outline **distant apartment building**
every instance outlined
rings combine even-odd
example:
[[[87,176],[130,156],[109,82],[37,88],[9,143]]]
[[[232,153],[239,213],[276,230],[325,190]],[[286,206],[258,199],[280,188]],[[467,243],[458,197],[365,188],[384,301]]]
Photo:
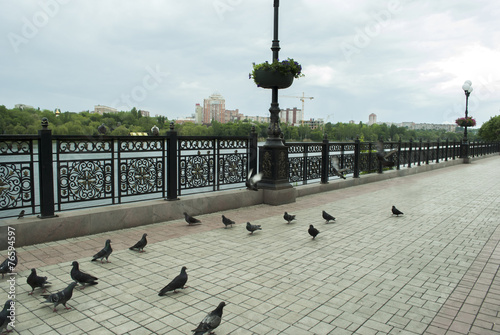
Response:
[[[269,123],[270,121],[270,117],[256,116],[245,116],[244,119],[255,122],[260,123],[264,122],[265,123]]]
[[[303,121],[302,124],[303,125],[307,126],[312,130],[318,129],[324,126],[324,120],[320,118],[318,119],[311,119],[307,121]]]
[[[377,123],[377,115],[373,113],[369,115],[369,118],[368,125],[372,125],[376,123]]]
[[[142,114],[140,115],[146,117],[150,117],[150,112],[148,111],[143,110],[139,110],[138,113]]]
[[[198,124],[202,124],[203,122],[203,108],[198,102],[195,107],[195,123]]]
[[[29,105],[21,104],[16,104],[14,107],[17,109],[23,110],[26,109],[34,109],[34,107]]]
[[[456,125],[452,124],[440,124],[426,123],[404,122],[399,123],[387,122],[378,122],[376,123],[380,125],[385,124],[388,126],[394,125],[398,127],[403,127],[412,130],[444,130],[447,132],[454,132],[456,127]]]
[[[221,120],[225,119],[225,99],[218,93],[213,93],[208,99],[204,99],[203,110],[203,123],[209,124],[213,121],[223,122]]]
[[[302,110],[295,107],[293,108],[281,109],[280,112],[280,121],[287,124],[292,125],[299,125],[302,123],[303,119],[303,112]]]
[[[94,107],[94,112],[92,113],[96,113],[102,115],[105,113],[118,113],[118,110],[114,108],[106,106],[98,105]]]

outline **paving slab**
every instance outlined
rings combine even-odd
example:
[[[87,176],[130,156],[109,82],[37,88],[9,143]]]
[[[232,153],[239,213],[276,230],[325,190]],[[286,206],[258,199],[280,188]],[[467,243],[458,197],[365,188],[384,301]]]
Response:
[[[10,290],[8,279],[15,279],[15,330],[23,334],[190,334],[201,320],[222,301],[226,301],[222,323],[215,334],[492,334],[500,332],[500,279],[497,275],[500,263],[500,156],[493,156],[461,165],[297,198],[295,203],[277,206],[261,205],[198,216],[203,224],[189,228],[182,219],[139,227],[18,248],[19,263],[16,272],[0,281],[0,296],[6,301]],[[32,297],[26,279],[32,267],[51,282],[50,292],[60,291],[71,282],[70,272],[73,259],[79,261],[81,270],[99,278],[99,284],[84,289],[76,288],[67,311],[60,305],[54,314],[50,304],[44,304],[39,288]],[[186,288],[159,298],[158,291],[178,274],[182,266],[186,266],[189,279]],[[112,241],[113,252],[108,263],[90,262],[92,256],[101,249],[108,238]],[[143,253],[127,250],[146,232],[149,242]],[[250,235],[245,229],[246,221],[262,225],[262,230]],[[225,229],[220,218],[222,214],[237,222],[234,227]],[[314,241],[306,232],[311,223],[321,232]],[[323,209],[337,218],[334,223],[325,223],[321,216]],[[284,210],[297,216],[297,220],[289,224],[283,219]],[[398,217],[391,215],[392,204],[405,213]]]

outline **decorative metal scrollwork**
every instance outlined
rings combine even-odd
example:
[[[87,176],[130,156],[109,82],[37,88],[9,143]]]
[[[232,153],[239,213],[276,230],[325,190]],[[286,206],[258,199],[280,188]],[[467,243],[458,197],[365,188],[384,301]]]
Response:
[[[32,204],[33,200],[32,193],[33,188],[32,175],[33,166],[29,163],[12,163],[10,164],[0,164],[0,208],[14,208]]]
[[[163,150],[164,144],[164,140],[119,140],[119,150],[123,152],[134,152],[155,151],[159,151]]]
[[[305,146],[302,144],[289,144],[288,146],[287,144],[288,150],[288,152],[291,154],[297,153],[301,153],[305,152]]]
[[[0,155],[14,155],[31,154],[32,152],[32,141],[30,140],[4,140],[0,141]]]
[[[302,157],[289,157],[289,181],[292,182],[296,182],[303,181],[303,168],[304,158]]]
[[[234,183],[243,182],[246,180],[246,175],[245,175],[247,163],[247,159],[246,154],[236,154],[222,154],[219,156],[218,165],[219,169],[218,178],[219,184],[230,184]]]
[[[322,178],[321,177],[321,166],[322,160],[321,156],[309,156],[307,159],[307,180],[316,179]]]
[[[112,152],[113,147],[112,144],[113,142],[110,140],[103,140],[99,141],[82,139],[58,139],[57,144],[57,148],[58,152],[62,154],[67,153],[107,153]]]
[[[179,180],[181,188],[192,188],[209,186],[213,185],[215,178],[214,171],[215,173],[215,164],[213,157],[208,155],[191,155],[189,156],[182,156],[180,159],[179,169],[180,175],[180,180]]]
[[[119,188],[122,195],[135,195],[140,194],[161,192],[163,187],[163,162],[161,158],[143,158],[139,159],[133,159],[123,160],[120,165],[120,183]]]
[[[215,149],[215,140],[213,139],[179,139],[179,148],[182,150],[194,150],[211,149]]]
[[[246,138],[242,138],[244,139],[221,139],[218,141],[220,150],[221,149],[244,149],[248,147],[248,142],[250,141]]]
[[[59,163],[58,168],[60,176],[59,181],[58,180],[61,203],[78,201],[102,199],[113,197],[112,190],[113,181],[112,168],[112,162],[109,160],[88,160],[86,161],[64,161]]]

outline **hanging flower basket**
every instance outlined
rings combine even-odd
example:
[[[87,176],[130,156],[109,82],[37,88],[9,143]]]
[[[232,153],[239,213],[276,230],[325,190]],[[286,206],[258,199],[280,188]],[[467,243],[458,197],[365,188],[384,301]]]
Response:
[[[267,88],[271,88],[276,87],[280,89],[291,87],[294,79],[303,76],[301,72],[302,68],[300,64],[290,58],[286,60],[282,61],[275,60],[272,64],[267,62],[258,64],[253,63],[253,70],[249,77],[254,79],[254,81],[258,87]]]
[[[455,121],[458,126],[463,127],[472,127],[476,126],[476,121],[474,118],[470,117],[465,118],[465,117],[463,118],[459,118]]]

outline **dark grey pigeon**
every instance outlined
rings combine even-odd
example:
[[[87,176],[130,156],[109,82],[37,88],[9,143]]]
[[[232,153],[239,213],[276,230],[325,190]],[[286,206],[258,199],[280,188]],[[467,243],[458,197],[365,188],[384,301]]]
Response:
[[[287,213],[288,212],[284,212],[284,216],[283,217],[288,223],[288,225],[291,221],[295,220],[296,215],[292,215]]]
[[[17,254],[15,250],[13,250],[8,256],[0,265],[0,272],[2,275],[2,280],[4,277],[4,275],[8,273],[12,273],[13,271],[17,265],[18,261]]]
[[[59,304],[63,304],[66,310],[67,309],[71,309],[71,307],[66,307],[66,303],[71,299],[73,292],[74,287],[78,284],[75,282],[71,282],[68,287],[63,290],[59,292],[48,295],[41,295],[47,300],[42,302],[43,303],[53,303],[54,307],[53,312],[56,312],[56,308]]]
[[[395,149],[388,152],[385,152],[384,148],[383,147],[383,143],[379,141],[377,144],[378,151],[377,152],[377,158],[380,163],[384,166],[391,167],[395,165],[396,164],[392,161],[388,160],[391,156],[397,153],[398,149]]]
[[[23,218],[25,214],[25,210],[21,210],[19,214],[17,219]]]
[[[346,179],[346,178],[343,173],[344,173],[348,170],[346,168],[342,169],[339,168],[339,161],[338,157],[334,156],[333,156],[331,160],[332,160],[332,166],[331,166],[333,173],[337,176],[341,178]]]
[[[140,253],[144,252],[143,248],[147,245],[147,241],[146,237],[147,235],[145,232],[142,236],[142,238],[133,246],[128,249],[133,250],[139,250]]]
[[[5,332],[8,333],[12,331],[13,330],[7,330],[7,327],[10,321],[10,319],[8,317],[10,313],[9,313],[8,309],[11,308],[11,304],[13,304],[13,300],[7,300],[5,304],[4,305],[3,309],[0,313],[0,333],[4,334],[3,333],[4,331],[3,330],[5,329]]]
[[[255,191],[258,191],[257,184],[262,178],[263,174],[264,173],[260,173],[253,175],[253,169],[250,169],[246,182],[246,185],[247,189]]]
[[[317,229],[312,225],[310,225],[308,231],[308,232],[313,238],[314,240],[315,238],[319,233],[318,229]]]
[[[262,230],[261,225],[254,225],[249,223],[251,222],[247,222],[246,227],[247,231],[248,230],[252,235],[254,231],[258,230]]]
[[[106,261],[109,262],[108,258],[112,252],[113,251],[111,247],[111,240],[109,239],[107,239],[105,243],[105,247],[103,249],[93,256],[93,259],[90,261],[95,261],[99,259],[101,260],[101,263],[103,263],[103,259],[106,258]]]
[[[404,215],[402,214],[404,213],[399,210],[394,206],[392,206],[392,211],[393,215],[399,216],[400,215]]]
[[[103,122],[98,128],[98,132],[103,135],[106,134],[107,130],[106,126],[105,126]]]
[[[216,309],[209,313],[201,322],[196,329],[192,330],[194,333],[194,335],[213,334],[212,331],[220,325],[223,312],[223,307],[226,305],[225,302],[221,302]]]
[[[158,136],[159,134],[159,128],[155,125],[151,128],[151,132],[153,136]]]
[[[185,221],[190,225],[200,224],[201,222],[200,220],[195,218],[191,216],[185,212],[184,213]]]
[[[81,285],[82,285],[81,289],[83,289],[87,286],[90,286],[98,284],[97,279],[98,281],[98,278],[86,273],[79,270],[79,264],[77,261],[73,261],[72,264],[72,269],[70,273],[72,279]]]
[[[222,221],[224,224],[226,229],[228,225],[230,225],[232,229],[233,224],[234,224],[236,223],[228,218],[226,218],[223,214],[222,217]]]
[[[31,274],[29,275],[27,279],[27,283],[32,287],[32,291],[28,295],[32,295],[34,291],[34,289],[38,287],[43,289],[42,293],[46,293],[46,286],[50,286],[50,282],[47,281],[47,277],[44,277],[38,276],[35,268],[31,269]]]
[[[158,295],[160,296],[164,296],[167,292],[172,291],[174,291],[174,293],[177,293],[176,289],[184,289],[188,287],[183,286],[187,283],[188,277],[188,276],[186,272],[187,268],[183,266],[179,275],[177,276],[168,284],[162,289],[160,291]]]
[[[335,221],[335,217],[334,217],[323,210],[322,212],[322,216],[327,222],[328,224],[331,221]]]

